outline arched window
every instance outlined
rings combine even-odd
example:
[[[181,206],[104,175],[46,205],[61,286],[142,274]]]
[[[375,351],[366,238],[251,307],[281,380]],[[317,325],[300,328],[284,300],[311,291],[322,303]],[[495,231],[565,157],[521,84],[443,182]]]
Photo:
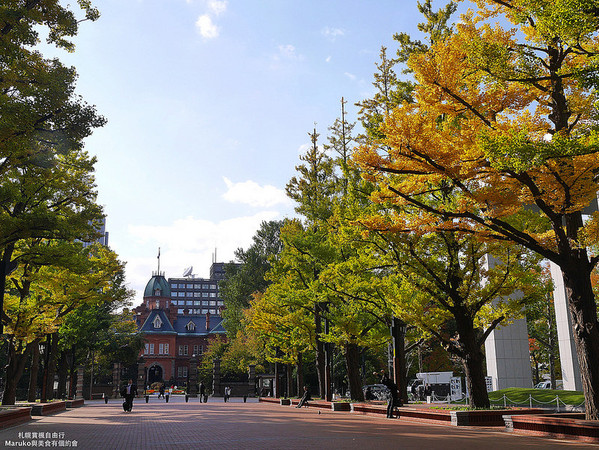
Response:
[[[153,322],[154,329],[155,328],[161,328],[162,324],[162,321],[159,316],[156,316],[156,317]]]
[[[186,325],[186,329],[189,331],[194,331],[196,327],[194,323],[191,321]]]

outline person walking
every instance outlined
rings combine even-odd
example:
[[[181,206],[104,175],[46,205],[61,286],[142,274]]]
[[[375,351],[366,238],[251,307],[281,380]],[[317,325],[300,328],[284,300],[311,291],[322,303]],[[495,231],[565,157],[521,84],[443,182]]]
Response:
[[[133,400],[137,393],[137,387],[130,378],[127,385],[122,388],[121,394],[125,399],[123,404],[123,408],[125,412],[132,412]]]
[[[206,392],[205,386],[202,381],[200,384],[199,389],[200,399],[200,403],[203,402],[205,402],[205,390]]]
[[[380,378],[380,383],[384,385],[388,388],[390,392],[390,396],[388,402],[386,416],[388,418],[393,418],[393,413],[396,406],[398,402],[398,391],[397,386],[386,374],[384,370],[378,374],[374,371],[374,375],[380,375],[381,379]]]
[[[165,388],[163,384],[161,384],[159,389],[159,393],[158,398],[164,398],[165,396]]]

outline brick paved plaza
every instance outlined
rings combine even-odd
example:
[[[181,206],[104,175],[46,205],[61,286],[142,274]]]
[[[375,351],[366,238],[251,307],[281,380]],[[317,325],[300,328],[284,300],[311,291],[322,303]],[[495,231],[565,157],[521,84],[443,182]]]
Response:
[[[388,419],[341,412],[319,411],[309,408],[299,409],[271,404],[258,403],[254,400],[244,404],[239,398],[227,403],[215,399],[206,404],[200,404],[196,398],[185,404],[183,397],[173,397],[169,403],[154,397],[147,403],[137,398],[132,413],[123,412],[120,400],[111,400],[107,405],[102,401],[86,402],[86,406],[49,416],[39,417],[27,424],[0,431],[0,448],[12,448],[9,443],[25,441],[28,448],[33,447],[33,441],[57,448],[72,446],[83,449],[327,449],[472,449],[476,450],[535,448],[539,449],[597,447],[593,445],[514,435],[491,429],[460,428],[411,422],[405,419]]]

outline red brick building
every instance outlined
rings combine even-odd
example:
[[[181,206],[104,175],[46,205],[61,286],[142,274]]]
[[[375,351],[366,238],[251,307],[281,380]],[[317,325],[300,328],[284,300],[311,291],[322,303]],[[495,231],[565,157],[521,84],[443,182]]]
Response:
[[[171,285],[178,289],[180,283],[165,280],[164,273],[154,272],[145,289],[142,304],[135,309],[137,325],[144,334],[146,341],[145,347],[140,356],[144,358],[148,384],[158,381],[180,385],[186,385],[188,379],[190,360],[194,355],[201,361],[202,355],[210,340],[217,336],[225,336],[226,332],[222,325],[222,319],[219,313],[222,309],[222,301],[216,295],[209,297],[203,302],[201,289],[205,286],[213,292],[217,292],[217,280],[191,278],[187,280],[189,300],[175,299],[172,294]]]

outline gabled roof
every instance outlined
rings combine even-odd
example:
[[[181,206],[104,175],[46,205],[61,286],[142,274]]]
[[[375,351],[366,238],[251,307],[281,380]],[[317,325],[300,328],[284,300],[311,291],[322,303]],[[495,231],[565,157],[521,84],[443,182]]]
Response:
[[[221,324],[223,319],[219,316],[211,315],[209,320],[210,330],[206,329],[206,315],[179,315],[173,325],[174,330],[179,334],[194,336],[208,335],[210,333],[225,333],[225,331]],[[191,321],[195,326],[195,330],[188,330],[187,327]],[[216,327],[220,331],[215,331]]]
[[[155,309],[150,311],[149,315],[140,329],[141,332],[152,333],[168,333],[170,334],[175,333],[175,329],[173,327],[170,323],[164,311]],[[154,322],[157,317],[159,317],[162,323],[160,328],[154,328]]]
[[[226,332],[225,328],[223,326],[223,322],[222,318],[219,317],[220,320],[219,321],[217,325],[211,328],[210,332],[212,333],[219,334],[225,334]],[[212,316],[211,318],[211,326],[212,324]]]

